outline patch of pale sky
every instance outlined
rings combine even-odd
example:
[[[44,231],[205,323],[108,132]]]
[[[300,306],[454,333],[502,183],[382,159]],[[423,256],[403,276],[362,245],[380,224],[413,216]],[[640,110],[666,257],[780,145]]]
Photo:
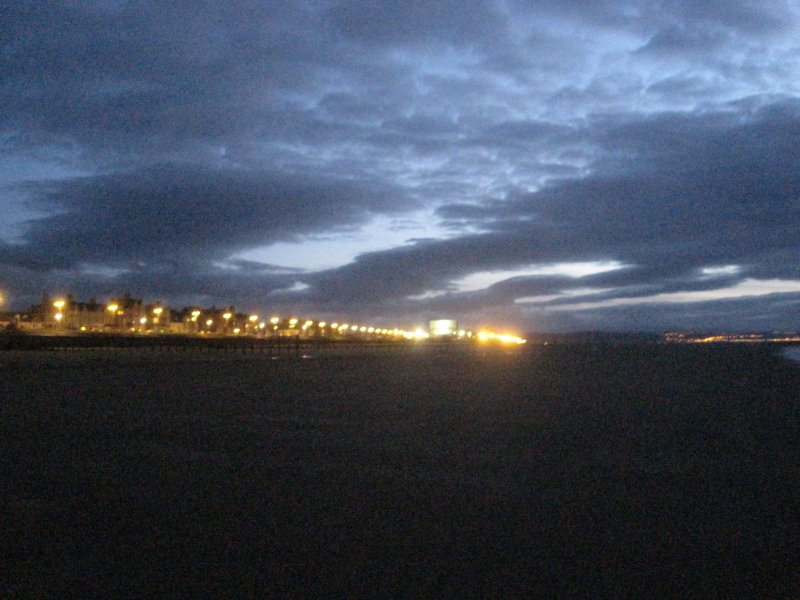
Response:
[[[787,280],[779,279],[761,280],[749,278],[734,285],[713,290],[666,292],[649,296],[630,298],[616,298],[592,302],[583,302],[546,307],[546,310],[556,312],[593,310],[626,306],[650,304],[682,304],[739,299],[743,298],[764,296],[772,294],[789,293],[800,293],[800,280]]]
[[[712,266],[701,268],[701,275],[705,278],[710,278],[734,275],[741,272],[742,268],[738,265],[726,265],[722,266]]]
[[[615,288],[603,288],[583,287],[578,288],[563,290],[556,294],[530,296],[519,298],[515,300],[515,304],[541,304],[558,300],[594,295],[610,292]]]
[[[587,261],[589,262],[559,263],[544,265],[529,265],[518,269],[486,271],[477,272],[451,282],[457,292],[471,292],[483,290],[495,284],[512,278],[534,276],[547,276],[573,278],[577,278],[620,269],[626,266],[618,261]]]
[[[284,267],[300,269],[311,272],[340,267],[353,262],[359,255],[370,252],[385,250],[406,244],[416,238],[435,238],[439,239],[452,237],[453,233],[441,228],[428,210],[395,217],[379,216],[355,230],[336,234],[328,234],[323,238],[310,237],[299,242],[282,242],[238,253],[230,259],[242,259]]]
[[[572,263],[558,263],[546,265],[530,265],[522,268],[507,270],[480,271],[450,282],[447,290],[429,290],[420,294],[408,296],[409,300],[425,300],[452,293],[474,292],[483,290],[503,281],[517,277],[544,276],[562,277],[574,279],[586,276],[621,269],[627,266],[617,261],[592,261]],[[576,289],[549,296],[534,296],[518,299],[516,303],[533,302],[544,302],[561,298],[606,292],[610,290],[598,288],[576,288]]]
[[[295,281],[291,286],[271,291],[268,295],[276,295],[289,294],[293,293],[302,292],[310,288],[310,285],[299,281]]]
[[[104,278],[109,279],[131,272],[129,269],[109,267],[108,266],[92,264],[82,264],[80,268],[80,272],[85,275],[92,275]]]
[[[19,226],[27,221],[48,216],[53,212],[34,208],[29,201],[29,192],[24,189],[25,185],[31,182],[37,183],[67,179],[89,174],[85,171],[80,171],[56,159],[47,159],[40,156],[17,156],[7,153],[0,162],[0,182],[2,182],[2,200],[0,200],[0,240],[13,244],[24,243],[25,228]]]

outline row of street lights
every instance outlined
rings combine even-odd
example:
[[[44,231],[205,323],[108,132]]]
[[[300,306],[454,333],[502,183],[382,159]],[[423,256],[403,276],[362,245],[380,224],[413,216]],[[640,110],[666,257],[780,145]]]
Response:
[[[307,320],[300,325],[300,319],[291,316],[287,322],[288,330],[298,335],[315,327],[322,334],[344,335],[365,334],[397,339],[418,340],[430,338],[430,334],[422,329],[408,330],[397,328],[384,328],[367,325],[320,321]],[[475,336],[481,342],[494,341],[519,344],[526,343],[524,339],[510,335],[503,335],[480,330]],[[266,333],[267,321],[260,321],[258,314],[252,314],[247,317],[245,324],[245,331],[251,333]],[[204,331],[199,328],[203,311],[195,309],[190,312],[190,321],[198,332],[203,333],[212,329],[215,323],[214,318],[209,316],[204,322],[207,329]],[[235,326],[232,331],[228,328],[234,313],[229,310],[222,313],[223,332],[241,333],[241,327]],[[53,302],[53,306],[57,311],[54,316],[56,323],[60,325],[64,317],[63,310],[67,302],[60,299]],[[126,313],[117,302],[111,302],[105,307],[114,317],[114,325],[117,326],[116,319]],[[158,326],[165,308],[156,305],[152,310],[152,324]],[[274,315],[269,320],[273,332],[278,331],[282,319]],[[459,338],[471,339],[474,333],[469,330],[458,330],[454,335]],[[141,332],[148,324],[148,316],[144,315],[138,318]]]

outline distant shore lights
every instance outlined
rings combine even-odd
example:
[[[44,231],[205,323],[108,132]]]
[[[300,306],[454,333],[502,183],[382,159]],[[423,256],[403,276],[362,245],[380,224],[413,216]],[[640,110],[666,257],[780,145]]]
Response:
[[[506,344],[525,344],[527,340],[516,336],[504,334],[498,334],[493,332],[481,331],[477,334],[479,342],[486,342],[495,341]]]

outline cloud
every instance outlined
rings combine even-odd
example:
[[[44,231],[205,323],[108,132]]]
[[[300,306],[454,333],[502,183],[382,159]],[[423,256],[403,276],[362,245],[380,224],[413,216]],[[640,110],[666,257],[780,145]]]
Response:
[[[382,45],[413,44],[419,42],[431,42],[458,45],[467,45],[476,41],[489,42],[502,34],[504,24],[494,3],[480,0],[429,2],[425,0],[389,0],[378,4],[365,0],[350,0],[337,3],[325,14],[337,31],[348,38],[368,45]]]
[[[800,123],[797,7],[789,1],[748,2],[621,0],[427,2],[269,2],[234,0],[223,4],[138,2],[13,3],[0,8],[0,212],[4,217],[0,278],[27,297],[57,285],[101,292],[124,288],[171,298],[237,298],[237,302],[294,302],[310,311],[497,316],[543,326],[533,304],[515,299],[566,295],[590,288],[600,301],[725,288],[747,280],[800,280],[798,256]],[[584,326],[607,309],[624,325],[623,311],[680,319],[660,306],[631,306],[549,316],[560,326]],[[571,280],[561,274],[523,274],[534,266],[600,262],[624,264],[626,268]],[[370,224],[395,222],[408,219],[413,234],[361,235]],[[510,274],[470,290],[458,285],[487,272]],[[346,265],[317,255],[336,244],[329,257],[360,255]],[[305,264],[335,265],[319,273],[285,268]],[[790,314],[763,298],[759,310]],[[276,249],[297,254],[284,265]]]
[[[444,217],[485,231],[448,240],[419,243],[411,247],[364,255],[350,265],[320,276],[318,283],[327,301],[364,298],[374,302],[411,296],[419,302],[442,303],[442,294],[432,294],[484,272],[528,265],[588,261],[616,261],[633,267],[596,276],[591,285],[615,285],[611,296],[626,297],[633,289],[637,296],[704,288],[713,299],[713,289],[756,275],[763,278],[793,278],[798,268],[800,221],[800,162],[800,116],[797,103],[789,102],[756,109],[748,116],[723,112],[716,115],[666,115],[618,121],[614,119],[594,124],[588,134],[609,151],[592,174],[578,180],[552,183],[541,190],[483,204],[443,206],[438,212]],[[508,303],[524,295],[549,294],[576,286],[587,287],[586,281],[522,279],[512,288],[495,283],[493,293],[483,295],[485,305]],[[768,258],[776,253],[786,258],[785,262]],[[741,265],[721,270],[713,265]]]
[[[372,212],[391,212],[409,204],[387,187],[354,184],[346,181],[255,172],[238,169],[207,169],[190,165],[165,164],[130,172],[77,178],[31,185],[39,194],[38,207],[53,214],[29,221],[23,244],[0,248],[0,257],[36,268],[56,265],[64,269],[83,262],[117,266],[141,263],[168,264],[194,264],[202,260],[223,259],[237,251],[279,240],[291,240],[300,235],[322,230],[335,230],[364,219]]]

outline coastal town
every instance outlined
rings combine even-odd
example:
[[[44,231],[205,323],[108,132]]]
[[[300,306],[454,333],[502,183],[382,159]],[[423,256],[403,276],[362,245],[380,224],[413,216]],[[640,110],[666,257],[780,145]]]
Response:
[[[43,294],[41,302],[22,312],[0,312],[0,331],[45,335],[116,334],[123,335],[169,335],[207,337],[291,338],[306,339],[390,341],[394,340],[445,340],[523,344],[528,340],[513,333],[496,331],[489,327],[471,328],[462,326],[454,319],[446,318],[429,320],[426,327],[373,324],[342,318],[335,320],[303,317],[292,314],[242,312],[231,306],[187,306],[175,309],[160,301],[146,301],[127,293],[102,302],[93,298],[86,301],[78,300],[72,295],[54,296]],[[676,344],[740,343],[800,343],[800,333],[792,331],[730,333],[718,332],[691,332],[671,331],[660,334],[631,334],[588,332],[537,335],[535,340],[541,343],[604,341],[621,343],[646,341]]]
[[[7,331],[45,335],[86,334],[96,333],[138,335],[154,335],[165,334],[219,337],[230,336],[269,338],[396,340],[448,339],[466,341],[524,344],[525,338],[484,328],[474,330],[460,327],[455,319],[435,319],[429,321],[427,329],[420,327],[413,328],[370,324],[342,319],[333,321],[289,315],[248,313],[237,311],[234,306],[216,307],[187,306],[177,310],[162,302],[148,302],[127,294],[101,302],[94,299],[79,301],[69,294],[57,298],[44,293],[41,303],[32,306],[25,312],[6,315],[0,323]]]

